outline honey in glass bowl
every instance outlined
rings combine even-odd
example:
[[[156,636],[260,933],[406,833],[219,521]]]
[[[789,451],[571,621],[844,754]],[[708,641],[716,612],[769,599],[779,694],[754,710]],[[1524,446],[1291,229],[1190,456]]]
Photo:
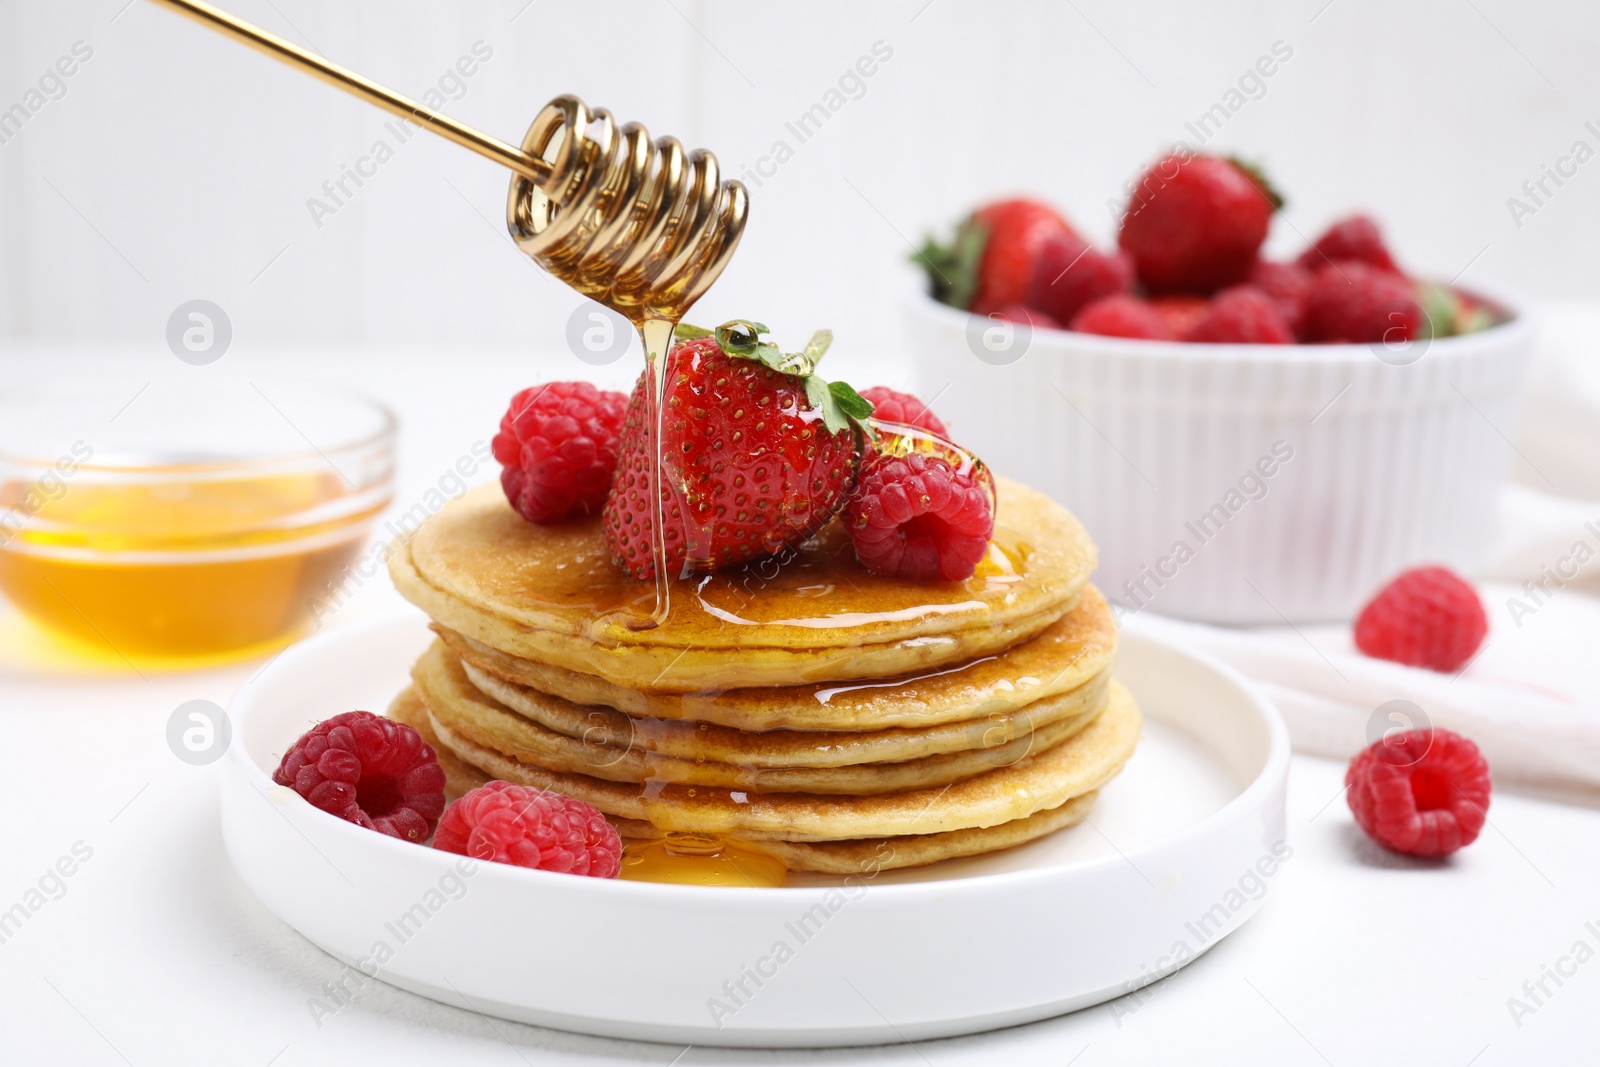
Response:
[[[191,377],[149,384],[114,380],[77,380],[24,388],[0,396],[0,590],[31,620],[75,644],[126,659],[195,659],[257,651],[280,645],[307,627],[315,603],[365,543],[371,522],[391,498],[395,423],[387,409],[367,397],[326,386],[260,379],[250,382]]]

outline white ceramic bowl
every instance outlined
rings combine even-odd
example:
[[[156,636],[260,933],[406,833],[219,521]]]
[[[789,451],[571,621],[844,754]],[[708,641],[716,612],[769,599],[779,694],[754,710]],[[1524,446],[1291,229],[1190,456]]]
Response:
[[[1117,671],[1146,712],[1145,737],[1122,774],[1104,789],[1087,823],[1003,853],[856,879],[797,877],[781,889],[708,888],[602,880],[482,863],[382,836],[319,811],[269,777],[287,747],[314,722],[352,708],[381,709],[407,681],[409,665],[431,640],[424,616],[412,612],[322,633],[284,653],[240,690],[229,709],[234,740],[221,767],[221,822],[227,850],[245,883],[276,914],[349,967],[330,987],[306,990],[321,1021],[376,979],[484,1014],[601,1035],[703,1045],[824,1046],[938,1038],[1036,1020],[1119,997],[1180,968],[1241,925],[1276,887],[1276,873],[1294,854],[1284,839],[1289,740],[1277,712],[1248,682],[1222,665],[1135,630],[1124,634]]]
[[[1082,520],[1101,549],[1097,583],[1124,613],[1145,610],[1226,624],[1345,620],[1388,578],[1413,563],[1439,562],[1470,573],[1486,548],[1533,332],[1521,316],[1477,334],[1394,347],[1359,345],[1201,345],[1108,338],[1060,330],[1015,328],[948,307],[919,292],[910,301],[909,328],[920,394],[949,425],[953,436],[1000,472],[1028,482],[1064,503]]]

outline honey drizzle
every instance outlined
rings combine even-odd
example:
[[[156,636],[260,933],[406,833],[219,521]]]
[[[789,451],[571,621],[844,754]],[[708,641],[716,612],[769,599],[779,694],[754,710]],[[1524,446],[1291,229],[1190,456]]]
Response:
[[[656,603],[650,620],[630,621],[630,627],[637,630],[659,626],[667,620],[670,610],[672,577],[667,566],[664,484],[666,474],[663,451],[665,432],[665,393],[669,354],[676,321],[649,317],[638,326],[646,362],[646,416],[653,459],[649,486],[652,503],[652,544],[655,560]]]

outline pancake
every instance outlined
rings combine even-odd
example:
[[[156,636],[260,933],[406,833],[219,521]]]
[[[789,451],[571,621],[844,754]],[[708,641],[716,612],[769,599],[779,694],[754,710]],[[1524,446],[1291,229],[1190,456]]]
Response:
[[[682,759],[700,759],[758,767],[836,767],[857,764],[896,762],[1002,745],[1064,719],[1091,715],[1105,706],[1111,674],[1105,670],[1073,691],[1045,698],[1008,713],[993,712],[967,720],[926,727],[854,732],[779,730],[746,731],[720,725],[632,717],[611,708],[581,705],[491,676],[462,660],[462,668],[475,689],[509,709],[548,728],[592,746],[633,748]]]
[[[1125,689],[1113,683],[1109,705],[1090,725],[1059,744],[1033,752],[1010,766],[1000,767],[950,785],[869,796],[823,796],[800,793],[760,793],[680,785],[640,785],[604,780],[590,775],[546,769],[512,759],[443,726],[433,708],[429,708],[430,721],[441,745],[494,778],[559,792],[590,803],[609,816],[646,821],[661,829],[730,834],[790,841],[832,841],[935,833],[996,825],[1062,805],[1074,797],[1099,788],[1119,771],[1137,744],[1141,721],[1137,706]]]
[[[790,870],[869,878],[877,871],[915,867],[950,859],[970,857],[1020,845],[1083,821],[1099,796],[1096,790],[1073,798],[1062,805],[989,827],[979,827],[929,834],[833,842],[758,841],[730,834],[728,841],[761,850],[780,859]],[[660,836],[648,825],[621,819],[618,830],[629,840],[628,829],[637,829],[642,837]]]
[[[435,623],[434,629],[477,677],[487,676],[579,705],[612,708],[638,719],[683,720],[727,726],[739,730],[876,731],[894,727],[921,728],[993,715],[1006,716],[1051,697],[1071,693],[1111,670],[1117,634],[1114,616],[1102,595],[1092,586],[1085,589],[1076,607],[1035,637],[1004,651],[960,665],[895,679],[851,685],[827,683],[788,687],[739,688],[720,692],[681,694],[651,693],[625,688],[598,677],[517,658]]]
[[[438,642],[415,663],[412,683],[437,723],[454,735],[517,761],[552,771],[582,774],[617,783],[666,783],[768,793],[838,794],[860,796],[899,792],[948,784],[1021,760],[1031,752],[1054,746],[1087,726],[1102,711],[1100,704],[1006,741],[990,737],[987,720],[977,719],[962,750],[897,762],[854,764],[834,767],[752,766],[716,761],[705,756],[673,757],[630,745],[609,746],[554,731],[507,708],[474,687],[454,655]]]
[[[444,626],[509,655],[601,677],[619,686],[665,693],[896,677],[989,655],[1036,635],[1076,604],[1094,567],[1096,549],[1074,517],[1050,499],[1018,483],[998,478],[997,524],[989,555],[967,582],[914,582],[875,575],[856,564],[847,534],[836,521],[787,557],[674,584],[671,613],[659,627],[632,629],[654,607],[654,585],[630,580],[610,560],[598,519],[553,526],[532,525],[513,512],[494,483],[473,490],[426,521],[388,560],[395,588]]]
[[[943,860],[978,855],[1021,844],[1082,821],[1098,794],[1094,790],[1029,816],[987,827],[887,838],[825,842],[764,841],[730,834],[730,844],[747,843],[779,858],[790,870],[863,877],[878,871],[919,866]],[[428,719],[426,708],[410,688],[398,695],[388,711],[390,717],[415,727],[436,751],[447,777],[447,793],[452,799],[491,780],[488,776],[441,745]],[[661,834],[650,824],[634,820],[612,819],[625,839],[650,838]]]

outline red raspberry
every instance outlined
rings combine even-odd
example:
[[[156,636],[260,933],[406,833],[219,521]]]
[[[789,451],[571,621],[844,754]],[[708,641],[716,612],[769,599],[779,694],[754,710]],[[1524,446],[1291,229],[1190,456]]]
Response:
[[[1148,305],[1159,316],[1176,339],[1187,339],[1194,328],[1209,313],[1210,301],[1205,297],[1193,294],[1166,294],[1148,298]]]
[[[1061,323],[1045,313],[1021,304],[1011,304],[990,312],[990,316],[1011,322],[1026,323],[1035,329],[1045,328],[1054,329],[1062,329]]]
[[[555,872],[611,878],[619,874],[622,845],[618,833],[597,809],[585,802],[556,793],[496,780],[463,795],[444,813],[434,840],[434,848],[485,860]]]
[[[862,391],[860,395],[874,405],[872,417],[877,420],[918,427],[948,439],[948,431],[944,423],[918,397],[881,386],[877,386]]]
[[[1225,290],[1214,298],[1206,315],[1184,339],[1193,342],[1261,344],[1290,344],[1295,340],[1278,304],[1265,293],[1253,286],[1243,285]]]
[[[557,523],[596,512],[603,506],[612,484],[627,399],[622,393],[598,390],[588,382],[553,382],[520,391],[513,397],[492,443],[492,452],[502,466],[501,482],[509,502],[524,518],[537,523]]]
[[[1475,841],[1485,821],[1491,790],[1490,770],[1474,742],[1446,730],[1420,729],[1385,737],[1357,755],[1348,768],[1345,779],[1348,802],[1358,824],[1369,836],[1393,851],[1427,857],[1447,855]]]
[[[414,728],[367,711],[354,711],[332,716],[301,736],[284,756],[272,779],[275,783],[292,788],[315,807],[363,827],[405,840],[422,841],[431,833],[445,806],[445,776],[434,752]]]
[[[988,486],[973,475],[962,472],[940,457],[915,453],[904,456],[877,455],[865,464],[856,491],[846,509],[845,519],[859,562],[876,573],[902,578],[959,581],[970,577],[987,552],[994,525],[993,503]]]
[[[1174,341],[1176,337],[1161,316],[1146,301],[1130,295],[1119,294],[1100,299],[1084,307],[1072,320],[1069,329],[1079,332],[1108,336]]]
[[[1402,273],[1384,243],[1378,226],[1369,216],[1357,214],[1338,221],[1313,242],[1299,257],[1298,263],[1302,268],[1313,272],[1330,262],[1338,260],[1356,260],[1393,273]]]
[[[1076,235],[1061,235],[1053,238],[1042,245],[1036,257],[1026,299],[1028,306],[1041,310],[1058,322],[1068,322],[1086,305],[1102,297],[1131,291],[1135,273],[1132,260],[1125,252],[1102,253]]]
[[[1421,336],[1425,316],[1416,296],[1414,283],[1398,275],[1356,260],[1340,260],[1326,265],[1315,273],[1301,323],[1301,334],[1307,341],[1397,344]]]
[[[1489,628],[1484,608],[1471,585],[1447,569],[1437,566],[1425,566],[1408,570],[1386,585],[1362,610],[1355,623],[1354,637],[1357,647],[1368,656],[1445,672],[1455,671],[1470,661],[1481,645]]]
[[[1247,277],[1247,283],[1263,291],[1278,304],[1287,324],[1298,334],[1306,303],[1312,283],[1312,272],[1295,263],[1258,260]]]

